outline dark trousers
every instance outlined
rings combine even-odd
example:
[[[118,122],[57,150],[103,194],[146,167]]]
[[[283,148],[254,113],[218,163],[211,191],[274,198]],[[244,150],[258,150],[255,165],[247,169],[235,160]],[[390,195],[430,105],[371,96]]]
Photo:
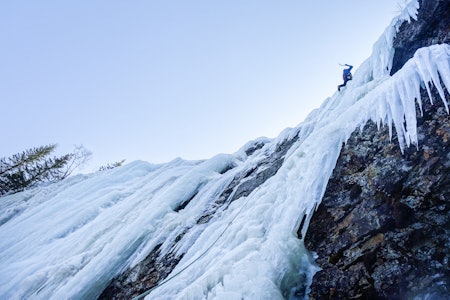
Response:
[[[339,92],[341,88],[346,86],[346,85],[349,80],[350,79],[344,79],[344,83],[338,86],[338,90]]]

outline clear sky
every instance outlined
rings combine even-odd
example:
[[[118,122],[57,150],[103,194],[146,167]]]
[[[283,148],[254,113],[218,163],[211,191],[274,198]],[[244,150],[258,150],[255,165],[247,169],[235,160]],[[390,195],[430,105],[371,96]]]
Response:
[[[34,147],[57,142],[60,154],[71,152],[75,145],[82,145],[93,153],[88,171],[124,159],[128,162],[139,159],[155,163],[167,162],[177,157],[188,159],[205,159],[219,153],[233,153],[248,141],[263,136],[274,138],[285,128],[296,126],[315,108],[336,91],[336,86],[341,83],[341,63],[349,63],[357,67],[371,54],[372,46],[399,11],[400,0],[316,0],[312,1],[288,0],[165,0],[155,1],[82,0],[66,1],[2,0],[0,4],[0,77],[1,129],[0,158]]]

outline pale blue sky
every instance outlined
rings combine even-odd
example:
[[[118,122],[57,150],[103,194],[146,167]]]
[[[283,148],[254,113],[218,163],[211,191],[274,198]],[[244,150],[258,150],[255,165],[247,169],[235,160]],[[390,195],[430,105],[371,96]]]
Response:
[[[335,92],[341,81],[341,63],[353,64],[356,68],[371,54],[372,46],[399,10],[398,0],[333,0],[295,1],[239,0],[89,1],[37,1],[3,0],[0,4],[0,88],[2,141],[0,145],[0,156],[8,156],[32,147],[57,142],[61,154],[72,151],[74,145],[82,145],[93,152],[90,169],[124,159],[128,162],[138,159],[156,163],[166,162],[177,157],[188,159],[204,159],[219,153],[233,153],[250,140],[261,136],[276,137],[284,128],[297,126],[307,114]]]

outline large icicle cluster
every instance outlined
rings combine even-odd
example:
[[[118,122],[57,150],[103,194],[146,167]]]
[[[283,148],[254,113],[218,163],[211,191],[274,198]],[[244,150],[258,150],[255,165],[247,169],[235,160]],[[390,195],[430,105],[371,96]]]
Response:
[[[379,121],[383,122],[389,126],[392,133],[391,125],[393,121],[402,151],[405,146],[410,146],[411,143],[417,146],[416,117],[416,109],[415,102],[417,102],[422,113],[422,105],[420,93],[421,86],[427,90],[430,100],[433,101],[430,89],[430,84],[434,85],[438,91],[440,96],[448,113],[449,111],[448,104],[446,100],[442,83],[448,88],[450,85],[450,66],[449,62],[450,52],[450,46],[445,44],[419,49],[411,60],[407,62],[403,68],[393,76],[391,80],[388,82],[389,86],[381,90],[376,96],[386,100],[385,101],[373,100],[376,105],[376,109],[372,113],[371,119],[375,121]]]
[[[374,46],[373,54],[356,72],[354,78],[343,91],[329,98],[302,123],[296,128],[286,130],[273,140],[261,139],[253,142],[260,145],[250,155],[246,153],[251,143],[233,155],[219,155],[209,160],[192,162],[177,160],[158,166],[138,161],[116,169],[87,176],[77,176],[57,184],[3,197],[0,202],[0,299],[84,299],[98,296],[111,278],[127,267],[136,265],[161,243],[162,256],[169,251],[184,255],[168,280],[150,292],[146,299],[272,299],[295,298],[294,292],[302,277],[306,284],[316,270],[296,231],[305,218],[302,229],[303,237],[308,227],[309,219],[322,198],[342,145],[355,129],[363,127],[369,119],[392,128],[393,123],[398,136],[401,148],[417,143],[415,102],[421,105],[420,87],[428,89],[430,84],[436,86],[447,109],[443,86],[450,88],[450,45],[438,45],[418,50],[415,56],[394,76],[388,76],[393,57],[392,40],[400,22],[416,17],[418,1],[410,2]],[[215,201],[233,180],[261,167],[260,163],[273,155],[280,144],[294,138],[295,142],[288,152],[279,171],[248,195],[237,198],[226,207],[216,206]],[[196,220],[209,211],[212,216],[206,223]],[[171,247],[176,239],[176,248]]]

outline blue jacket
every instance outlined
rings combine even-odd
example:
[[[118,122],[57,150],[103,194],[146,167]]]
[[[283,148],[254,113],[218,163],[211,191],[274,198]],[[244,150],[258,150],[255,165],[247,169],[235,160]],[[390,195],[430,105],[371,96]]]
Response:
[[[346,63],[347,68],[343,70],[343,77],[344,81],[350,80],[351,78],[351,71],[353,67],[354,66],[348,65]],[[350,78],[349,76],[350,74]]]

